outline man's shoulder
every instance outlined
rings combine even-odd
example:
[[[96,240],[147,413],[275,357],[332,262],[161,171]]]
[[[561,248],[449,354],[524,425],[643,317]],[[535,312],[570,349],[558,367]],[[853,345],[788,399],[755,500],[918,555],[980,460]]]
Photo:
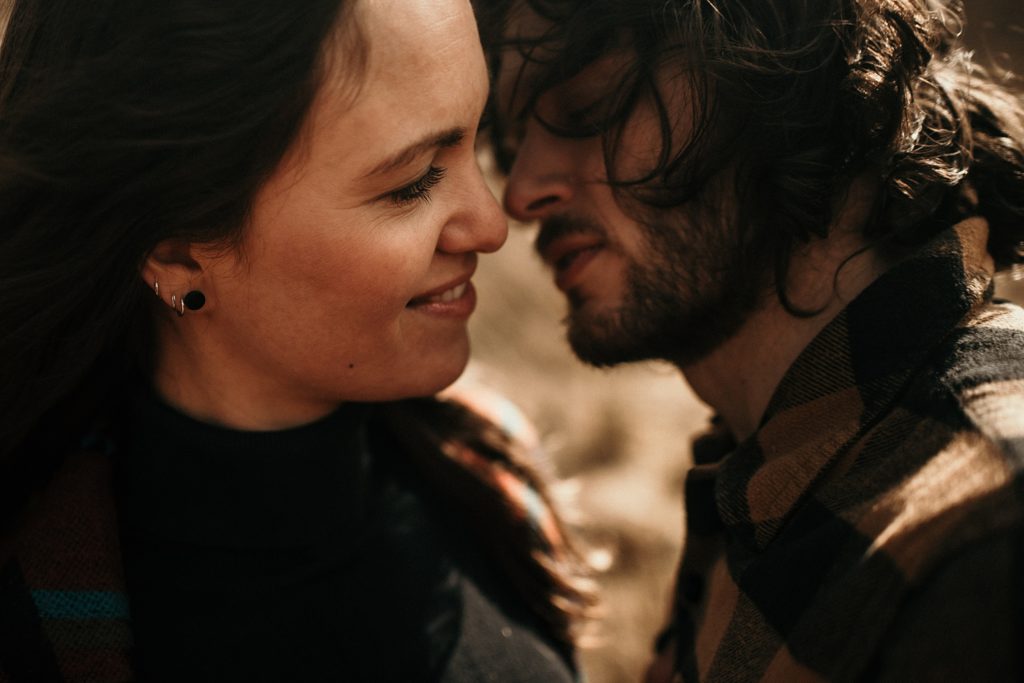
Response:
[[[1020,572],[1024,565],[1024,535],[1019,524],[990,534],[946,556],[918,581],[902,602],[880,645],[868,677],[875,680],[975,680],[979,681],[1020,680],[1024,665],[1019,649],[1020,638],[1024,633],[1024,592],[1020,583]]]
[[[905,396],[900,406],[874,431],[877,442],[888,443],[886,457],[901,462],[902,467],[888,463],[894,476],[863,511],[860,523],[871,526],[875,547],[889,555],[904,571],[907,578],[921,577],[945,559],[984,539],[1003,534],[1018,536],[1024,527],[1024,311],[1012,304],[989,304],[967,319],[943,344],[934,363]],[[877,436],[888,431],[902,435],[897,444]]]
[[[968,424],[1000,447],[1018,467],[1024,466],[1024,309],[1009,303],[989,304],[967,319],[944,344],[938,378],[954,398]]]

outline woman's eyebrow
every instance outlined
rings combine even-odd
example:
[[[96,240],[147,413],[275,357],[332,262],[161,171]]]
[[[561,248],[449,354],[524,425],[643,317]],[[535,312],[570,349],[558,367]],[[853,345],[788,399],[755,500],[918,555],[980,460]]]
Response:
[[[439,148],[449,148],[457,146],[464,140],[466,133],[465,128],[457,127],[438,133],[430,134],[418,141],[411,144],[388,157],[368,171],[363,177],[368,177],[386,173],[410,162],[428,150]]]

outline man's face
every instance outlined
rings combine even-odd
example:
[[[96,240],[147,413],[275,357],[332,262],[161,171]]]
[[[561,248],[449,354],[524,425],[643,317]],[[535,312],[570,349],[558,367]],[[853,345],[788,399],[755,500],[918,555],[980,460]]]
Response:
[[[570,308],[567,320],[569,341],[580,359],[598,366],[638,360],[665,359],[684,366],[701,358],[736,331],[752,304],[753,279],[738,272],[739,241],[720,207],[728,183],[724,175],[712,178],[702,196],[673,209],[657,210],[641,207],[610,186],[602,136],[570,137],[554,133],[546,123],[569,128],[586,125],[578,119],[615,86],[631,55],[625,50],[604,56],[571,79],[543,92],[532,114],[520,115],[524,93],[529,91],[533,64],[522,69],[523,59],[516,49],[505,52],[497,85],[499,113],[507,118],[515,154],[504,198],[506,210],[519,221],[541,223],[536,249],[554,272],[556,286],[566,294]],[[656,164],[662,132],[652,103],[641,102],[626,122],[612,160],[616,180],[639,177]],[[669,108],[673,141],[690,138],[690,89],[678,80],[664,82],[661,94]],[[529,21],[514,22],[510,30],[522,32],[532,29]]]

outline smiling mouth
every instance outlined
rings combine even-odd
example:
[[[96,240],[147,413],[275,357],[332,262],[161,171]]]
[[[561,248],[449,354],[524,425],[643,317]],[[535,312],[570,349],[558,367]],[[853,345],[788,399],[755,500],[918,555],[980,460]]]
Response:
[[[472,314],[476,305],[476,293],[471,281],[467,278],[443,290],[418,296],[409,301],[406,308],[421,314],[426,314],[436,318],[456,320],[462,322]]]
[[[450,303],[460,299],[465,295],[469,287],[469,282],[467,281],[453,287],[437,294],[415,298],[410,301],[408,307],[414,307],[434,303]]]

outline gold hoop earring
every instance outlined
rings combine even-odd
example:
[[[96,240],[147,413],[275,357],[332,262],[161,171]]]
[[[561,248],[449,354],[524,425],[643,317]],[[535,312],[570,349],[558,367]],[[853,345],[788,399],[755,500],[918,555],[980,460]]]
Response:
[[[154,280],[154,288],[155,294],[159,299],[160,295],[159,288],[160,290],[160,288],[158,280]]]

